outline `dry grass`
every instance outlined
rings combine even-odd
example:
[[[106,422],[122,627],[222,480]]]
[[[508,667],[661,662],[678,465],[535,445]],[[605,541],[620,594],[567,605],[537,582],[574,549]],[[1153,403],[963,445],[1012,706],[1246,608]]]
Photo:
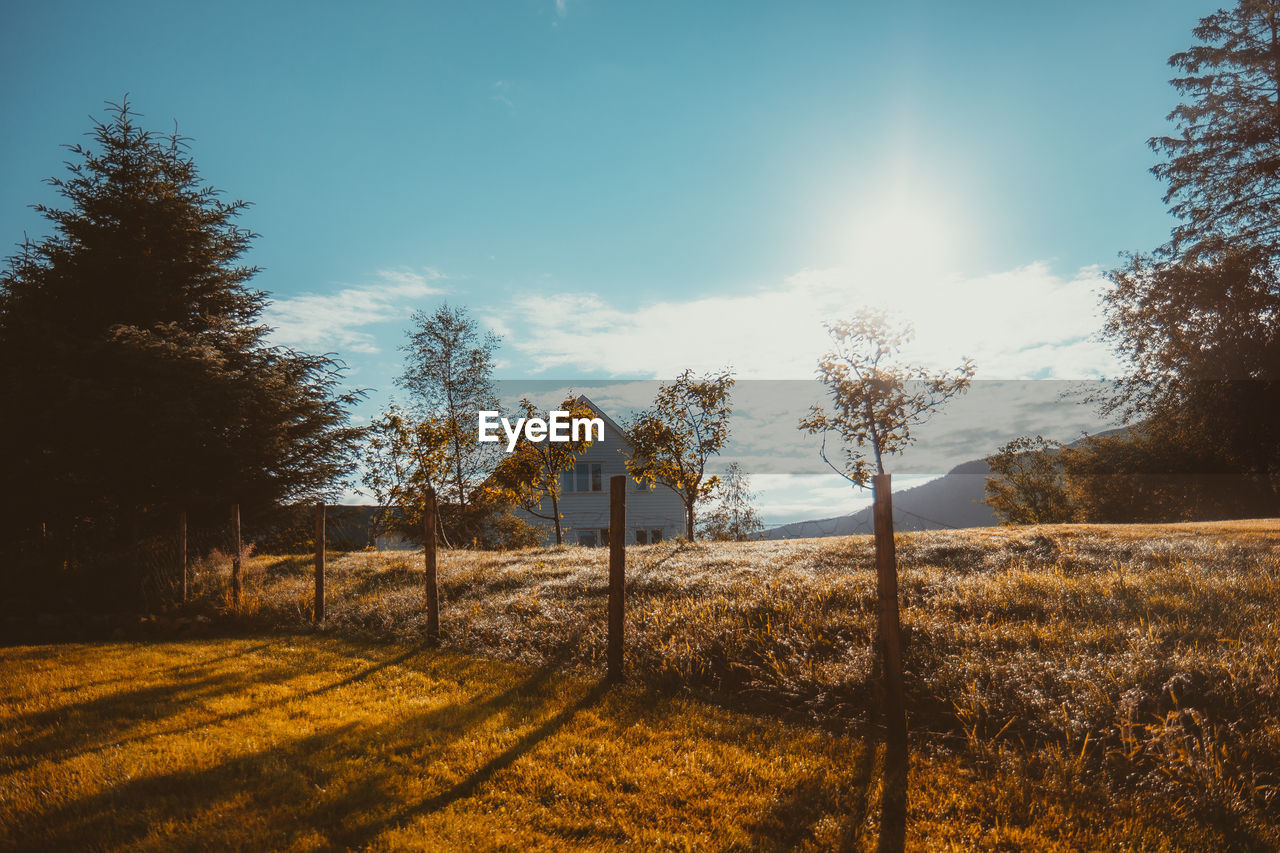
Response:
[[[304,637],[24,648],[0,651],[4,685],[0,770],[0,848],[17,850],[65,850],[588,849],[629,845],[634,849],[787,847],[793,844],[820,849],[864,837],[872,785],[871,756],[857,740],[751,718],[676,698],[652,703],[638,690],[606,690],[580,679],[460,654]]]
[[[311,850],[872,850],[877,832],[878,772],[874,739],[791,725],[633,686],[605,690],[592,681],[460,653],[325,637],[275,637],[0,649],[0,850],[166,851],[176,849]],[[1105,803],[1052,783],[1029,785],[1022,768],[995,766],[980,772],[962,755],[933,750],[913,759],[910,850],[1212,849],[1233,840],[1203,828],[1191,834],[1154,818],[1134,799]]]
[[[920,849],[1005,845],[1015,849],[1275,849],[1280,846],[1280,621],[1280,522],[1145,527],[1062,526],[899,536],[913,748],[912,833]],[[627,666],[636,687],[662,698],[626,699],[657,714],[650,722],[683,732],[675,701],[683,695],[712,699],[724,706],[768,712],[766,719],[813,723],[838,735],[811,734],[859,767],[867,751],[850,738],[875,737],[877,684],[873,639],[875,596],[869,537],[790,542],[638,547],[628,550]],[[446,648],[583,674],[600,672],[604,648],[606,553],[566,547],[506,553],[449,552],[441,556],[442,629]],[[355,639],[414,641],[422,632],[420,555],[359,552],[330,559],[327,631]],[[312,585],[308,558],[255,558],[247,568],[243,619],[249,624],[308,631]],[[804,772],[771,777],[778,798],[828,803],[831,815],[859,813],[868,776],[807,780]],[[759,844],[731,831],[763,807],[747,787],[721,804],[733,817],[709,831],[721,848]],[[197,580],[204,608],[225,608],[225,568],[211,565]],[[797,842],[838,836],[862,839],[849,824],[817,817]],[[638,819],[633,832],[682,820],[679,809]],[[625,765],[642,758],[611,740],[597,744]],[[291,679],[301,661],[276,666],[281,679]],[[632,804],[605,803],[621,820]],[[471,662],[471,674],[493,665]]]

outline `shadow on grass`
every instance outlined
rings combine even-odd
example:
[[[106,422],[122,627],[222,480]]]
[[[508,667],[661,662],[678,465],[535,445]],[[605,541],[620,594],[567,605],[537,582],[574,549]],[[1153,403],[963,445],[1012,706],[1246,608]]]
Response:
[[[870,795],[875,764],[876,744],[869,739],[865,739],[850,788],[832,784],[831,780],[822,776],[805,777],[778,795],[773,806],[749,828],[753,850],[793,850],[805,843],[813,844],[817,824],[829,815],[843,815],[840,821],[840,851],[856,851],[864,848],[863,835],[871,804]]]
[[[496,774],[509,767],[543,741],[563,728],[581,711],[597,703],[610,687],[608,681],[601,681],[579,700],[560,710],[547,720],[523,736],[513,745],[487,762],[464,779],[445,791],[419,804],[401,809],[378,820],[364,825],[354,832],[345,834],[340,843],[353,848],[364,847],[390,827],[400,825],[413,818],[441,810],[458,801],[470,797]],[[487,703],[492,706],[499,697]],[[544,668],[540,673],[544,675],[549,671]]]
[[[279,848],[314,840],[317,832],[327,840],[320,846],[364,846],[391,827],[417,815],[430,813],[471,795],[495,775],[568,723],[579,710],[598,700],[605,687],[600,684],[581,699],[546,716],[556,702],[552,667],[543,667],[505,690],[367,724],[358,719],[208,766],[130,778],[124,767],[111,767],[107,776],[124,773],[126,781],[50,809],[31,808],[21,821],[0,826],[0,848],[11,849],[133,849],[146,846]],[[421,769],[447,757],[446,766],[474,760],[473,739],[489,718],[505,714],[503,730],[533,727],[513,744],[431,798],[406,807],[406,786],[415,781]],[[408,663],[415,654],[434,654],[415,649],[394,656],[321,688],[291,695],[286,701],[314,696],[366,679],[376,672]],[[463,680],[481,681],[491,665],[462,663],[450,671]],[[228,678],[226,690],[240,689],[241,681]],[[237,813],[233,823],[217,817]],[[126,694],[114,697],[116,702],[130,702]],[[451,752],[460,740],[468,745]],[[140,736],[147,741],[161,733]],[[243,713],[262,711],[261,705]]]
[[[213,672],[196,679],[146,686],[16,717],[8,723],[11,730],[32,732],[13,746],[8,769],[21,770],[45,760],[66,760],[161,737],[186,734],[202,728],[219,725],[360,682],[381,671],[404,662],[421,650],[415,648],[399,653],[328,684],[310,690],[295,692],[231,712],[204,714],[189,724],[142,732],[101,742],[118,729],[191,711],[194,705],[264,684],[276,684],[297,676],[314,674],[325,668],[316,660],[304,668],[295,663],[246,671],[242,670]],[[181,677],[184,672],[197,672],[215,663],[225,663],[271,647],[268,642],[239,652],[157,671],[156,676]]]

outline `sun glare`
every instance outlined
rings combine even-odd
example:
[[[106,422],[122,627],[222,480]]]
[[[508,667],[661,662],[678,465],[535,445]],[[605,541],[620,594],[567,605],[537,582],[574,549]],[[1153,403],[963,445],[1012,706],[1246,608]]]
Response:
[[[887,195],[875,202],[861,206],[852,223],[848,242],[849,262],[856,268],[902,267],[905,263],[918,270],[923,267],[931,271],[950,271],[957,263],[961,245],[958,235],[960,226],[941,204],[927,197],[910,193],[900,192]]]

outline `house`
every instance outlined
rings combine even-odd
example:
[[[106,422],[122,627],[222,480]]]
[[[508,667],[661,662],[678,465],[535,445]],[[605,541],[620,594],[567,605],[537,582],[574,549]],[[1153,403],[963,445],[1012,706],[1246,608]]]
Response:
[[[666,485],[640,482],[630,478],[625,464],[631,451],[631,445],[622,428],[587,397],[581,395],[577,400],[604,421],[604,440],[594,442],[579,454],[572,469],[562,472],[559,505],[564,543],[588,546],[604,546],[608,544],[610,517],[610,477],[627,474],[625,544],[651,544],[687,535],[683,502],[677,492]],[[544,498],[538,509],[547,519],[520,512],[525,520],[546,531],[546,542],[554,545],[554,529],[550,499]]]

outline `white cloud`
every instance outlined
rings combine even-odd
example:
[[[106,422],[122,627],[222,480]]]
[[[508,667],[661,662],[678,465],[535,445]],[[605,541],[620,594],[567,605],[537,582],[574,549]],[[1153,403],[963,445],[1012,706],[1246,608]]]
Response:
[[[264,321],[274,329],[270,339],[275,343],[312,351],[342,351],[360,353],[376,353],[375,336],[363,328],[373,324],[407,318],[414,300],[443,292],[435,283],[445,277],[439,272],[428,269],[420,272],[408,270],[386,270],[376,273],[376,281],[345,287],[333,293],[305,293],[276,299],[265,313]]]
[[[1095,339],[1100,325],[1097,296],[1106,283],[1098,267],[1083,268],[1068,279],[1054,274],[1046,263],[1037,262],[1009,271],[974,277],[944,276],[913,269],[887,270],[883,268],[802,270],[773,287],[745,293],[628,305],[610,304],[594,292],[519,298],[493,318],[511,333],[505,338],[534,372],[558,371],[670,377],[688,367],[701,372],[731,363],[742,378],[801,378],[813,375],[814,365],[828,343],[822,322],[848,316],[863,307],[879,307],[913,323],[917,336],[909,357],[937,367],[954,366],[964,355],[976,359],[979,378],[1092,378],[1115,373],[1117,366],[1105,345]]]

